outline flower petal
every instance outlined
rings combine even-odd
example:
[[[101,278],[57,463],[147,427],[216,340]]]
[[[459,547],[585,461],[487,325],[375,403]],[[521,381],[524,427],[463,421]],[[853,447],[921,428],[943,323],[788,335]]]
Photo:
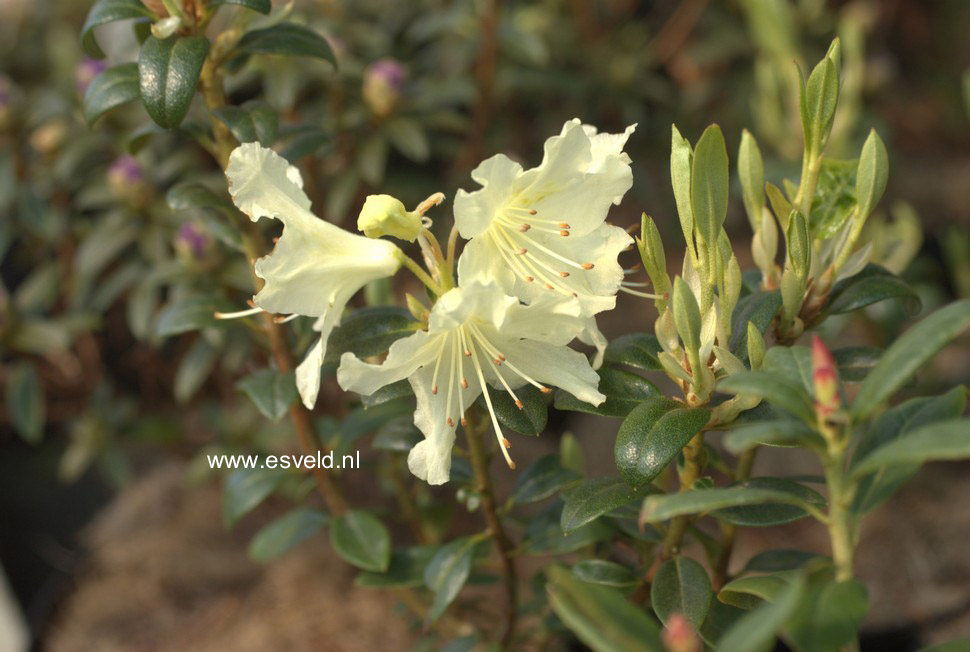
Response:
[[[596,353],[592,365],[593,370],[597,370],[602,366],[608,341],[598,327],[595,317],[588,317],[583,332],[578,335],[578,339],[585,344],[596,347]]]
[[[519,370],[539,383],[557,386],[572,394],[577,398],[593,405],[599,405],[607,398],[598,391],[599,376],[592,368],[586,356],[569,348],[536,341],[504,338],[498,344],[509,362]]]
[[[462,237],[468,239],[477,236],[489,227],[496,212],[502,208],[510,197],[514,181],[522,172],[522,166],[502,154],[498,154],[482,162],[472,171],[471,178],[483,187],[470,193],[461,189],[457,191],[454,202],[455,220]]]
[[[441,347],[440,342],[437,338],[431,338],[426,331],[419,331],[407,337],[396,341],[390,346],[386,359],[380,364],[371,364],[361,361],[353,353],[347,352],[342,355],[337,373],[337,382],[344,391],[353,391],[366,396],[372,394],[382,387],[411,376],[421,367],[432,361]]]

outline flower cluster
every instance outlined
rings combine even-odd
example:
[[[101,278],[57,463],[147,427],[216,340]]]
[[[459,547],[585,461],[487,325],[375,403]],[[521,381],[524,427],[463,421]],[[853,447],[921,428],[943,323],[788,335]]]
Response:
[[[633,242],[625,230],[605,223],[610,206],[618,203],[633,183],[629,158],[622,150],[634,126],[619,134],[602,134],[574,119],[546,143],[542,163],[529,171],[501,154],[482,162],[471,174],[481,188],[473,192],[459,191],[454,204],[457,232],[468,241],[458,261],[458,285],[454,287],[450,257],[446,260],[427,228],[431,221],[423,213],[441,200],[438,194],[410,212],[398,200],[384,195],[369,197],[357,225],[368,237],[353,234],[313,216],[298,171],[271,150],[250,142],[233,151],[226,172],[235,204],[254,221],[265,216],[283,221],[284,231],[272,253],[256,262],[256,272],[266,283],[254,298],[255,311],[315,317],[320,338],[297,369],[297,385],[304,404],[311,408],[316,401],[328,338],[352,296],[370,281],[392,276],[403,263],[420,276],[436,299],[419,331],[393,344],[382,364],[371,364],[344,352],[336,376],[341,388],[367,396],[386,385],[407,378],[418,401],[414,421],[426,438],[409,452],[408,466],[415,475],[434,485],[448,481],[456,428],[473,402],[483,396],[500,446],[510,467],[514,468],[488,388],[505,393],[522,409],[516,390],[529,384],[548,394],[554,385],[595,406],[606,399],[597,389],[598,376],[585,356],[567,346],[575,338],[597,345],[599,358],[605,341],[596,327],[595,314],[612,309],[625,274],[616,257]],[[393,244],[379,237],[387,235],[420,243],[431,274],[426,274]]]

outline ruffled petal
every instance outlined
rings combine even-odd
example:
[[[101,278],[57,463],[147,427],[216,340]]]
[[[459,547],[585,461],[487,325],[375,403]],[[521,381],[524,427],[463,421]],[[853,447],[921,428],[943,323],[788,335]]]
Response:
[[[599,376],[592,368],[585,355],[566,347],[536,341],[505,338],[498,343],[508,362],[521,372],[537,382],[558,387],[572,394],[577,398],[593,405],[599,405],[607,398],[598,391]]]
[[[558,346],[564,346],[580,335],[586,325],[581,304],[574,298],[548,292],[529,305],[517,304],[510,309],[504,322],[498,325],[498,330],[503,337],[535,340]]]
[[[457,191],[454,202],[455,221],[462,237],[468,239],[475,237],[487,229],[496,213],[502,209],[510,197],[514,181],[522,172],[522,166],[503,155],[498,154],[482,162],[471,173],[472,179],[481,185],[481,189],[469,193],[461,189]]]
[[[452,289],[440,297],[432,309],[429,320],[429,332],[433,334],[450,331],[473,318],[496,325],[504,322],[508,311],[519,303],[515,298],[507,295],[496,283],[476,280],[464,286]]]
[[[380,364],[369,364],[358,359],[353,353],[347,352],[342,355],[337,372],[337,382],[344,391],[353,391],[366,396],[372,394],[382,387],[408,377],[417,372],[419,368],[431,362],[440,346],[440,341],[435,338],[430,338],[426,331],[418,331],[411,335],[396,341],[390,346],[386,359]]]
[[[309,409],[313,408],[318,396],[321,380],[321,368],[326,354],[328,338],[334,327],[339,321],[340,313],[334,311],[330,312],[318,318],[313,325],[313,329],[321,334],[319,339],[310,349],[303,360],[297,367],[295,373],[296,384],[303,404]]]
[[[602,366],[604,359],[605,351],[608,344],[608,340],[599,329],[595,317],[587,317],[584,330],[578,335],[578,339],[585,344],[595,347],[596,351],[592,364],[592,369],[597,370]]]

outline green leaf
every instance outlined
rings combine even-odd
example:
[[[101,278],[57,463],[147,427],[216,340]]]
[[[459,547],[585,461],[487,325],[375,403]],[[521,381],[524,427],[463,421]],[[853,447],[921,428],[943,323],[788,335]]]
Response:
[[[423,436],[414,424],[412,415],[406,415],[392,419],[379,428],[375,434],[372,444],[373,449],[400,452],[407,452],[423,439]]]
[[[947,344],[970,326],[970,300],[962,300],[951,304],[933,313],[908,330],[887,349],[861,386],[851,407],[851,415],[855,421],[860,421],[870,414],[908,380],[913,373],[928,361]]]
[[[211,7],[226,5],[234,5],[241,6],[265,15],[269,14],[272,8],[271,0],[210,0],[209,5]]]
[[[5,394],[7,411],[13,428],[28,443],[37,444],[41,441],[46,417],[46,404],[43,386],[33,364],[21,363],[12,369],[7,377]]]
[[[708,423],[710,412],[703,408],[686,408],[683,403],[664,397],[656,397],[647,400],[633,410],[620,426],[614,449],[616,465],[625,481],[635,487],[651,482],[678,456],[683,448]]]
[[[737,506],[716,510],[710,514],[714,517],[737,526],[754,527],[766,527],[793,522],[807,516],[807,512],[800,507],[794,505],[769,503],[769,504]],[[825,501],[821,495],[809,488],[785,478],[767,477],[757,477],[739,485],[752,489],[784,492],[792,494],[817,507],[824,507]]]
[[[621,506],[641,499],[654,489],[648,485],[632,489],[622,478],[606,476],[588,480],[563,493],[564,503],[560,520],[560,525],[563,532],[568,533]]]
[[[236,140],[242,143],[257,142],[265,146],[271,146],[276,139],[278,128],[278,118],[276,112],[268,105],[264,103],[255,103],[245,107],[225,106],[213,110],[213,115],[228,127]]]
[[[181,297],[171,303],[159,314],[155,329],[156,336],[165,337],[219,325],[219,321],[215,319],[214,314],[223,306],[222,302],[210,296],[196,296]]]
[[[512,397],[506,392],[487,386],[486,388],[498,419],[501,426],[522,434],[533,436],[537,436],[546,428],[548,411],[544,396],[539,390],[530,385],[514,391],[523,406],[520,411]],[[484,396],[480,396],[476,401],[482,408],[486,407]]]
[[[933,423],[926,425],[879,448],[861,460],[852,471],[852,477],[857,478],[886,466],[905,464],[920,464],[930,461],[966,459],[970,456],[970,417]]]
[[[856,275],[839,281],[833,286],[825,309],[828,314],[842,314],[854,311],[888,299],[899,299],[905,311],[910,315],[916,315],[921,309],[921,301],[917,293],[903,280],[878,265],[870,264]]]
[[[725,585],[718,593],[718,599],[724,603],[748,610],[756,607],[765,601],[770,602],[776,600],[778,595],[790,585],[789,576],[784,574],[772,574],[743,577],[733,580]]]
[[[857,580],[834,582],[825,578],[821,587],[812,586],[816,582],[810,582],[810,591],[786,626],[788,636],[798,650],[809,652],[826,652],[843,649],[856,640],[856,633],[868,610],[868,598],[865,586]]]
[[[802,421],[790,419],[779,419],[781,420],[764,421],[745,424],[732,429],[728,432],[723,441],[725,446],[731,453],[738,454],[760,445],[779,446],[802,446],[820,451],[825,449],[825,441],[817,432]]]
[[[599,559],[587,559],[576,563],[572,568],[573,574],[582,581],[592,584],[607,586],[622,590],[632,589],[639,583],[640,579],[633,571],[618,563]]]
[[[332,519],[330,527],[330,541],[333,548],[341,558],[360,569],[384,573],[389,567],[391,546],[390,535],[384,524],[369,512],[361,510],[353,510]]]
[[[627,365],[637,369],[650,371],[663,369],[656,355],[663,349],[654,335],[643,333],[634,333],[621,336],[609,342],[604,355],[604,363]]]
[[[792,211],[792,205],[777,186],[769,182],[766,185],[766,195],[782,230],[787,236],[789,217]]]
[[[186,116],[195,93],[200,73],[209,50],[209,41],[203,36],[174,36],[161,41],[153,36],[147,39],[141,48],[138,63],[141,96],[147,112],[155,123],[167,129],[178,127]]]
[[[91,6],[81,31],[81,47],[87,55],[101,60],[105,55],[98,45],[94,33],[94,29],[101,25],[120,20],[139,18],[152,18],[152,13],[144,6],[140,0],[99,0]]]
[[[769,504],[792,505],[804,508],[811,508],[810,504],[801,496],[788,491],[755,488],[743,485],[737,485],[733,487],[696,490],[677,494],[648,496],[644,501],[641,513],[641,520],[645,522],[656,522],[686,514],[703,514],[719,509],[748,505],[760,505]]]
[[[466,582],[470,573],[476,548],[481,539],[477,537],[464,537],[451,542],[440,548],[429,562],[424,572],[424,585],[435,594],[427,616],[429,622],[435,622],[457,596]]]
[[[277,422],[285,416],[290,406],[297,397],[297,389],[295,383],[295,377],[293,371],[282,374],[274,369],[269,368],[260,370],[241,380],[236,385],[237,389],[243,391],[253,402],[261,414],[267,418]]]
[[[83,101],[83,109],[85,118],[89,125],[94,123],[100,116],[117,107],[139,98],[140,94],[138,65],[134,63],[125,63],[105,70],[95,77],[88,86]]]
[[[296,508],[271,522],[257,533],[252,539],[248,547],[248,556],[255,561],[264,562],[278,557],[317,532],[327,523],[328,519],[327,515],[317,510],[306,508]]]
[[[800,98],[803,128],[807,151],[820,155],[831,130],[839,94],[839,73],[832,60],[825,56],[815,67],[807,80]]]
[[[384,126],[384,133],[396,149],[409,159],[418,163],[426,162],[430,155],[430,144],[427,136],[418,121],[408,118],[396,117],[387,121]]]
[[[811,217],[810,230],[814,239],[819,240],[834,238],[842,229],[853,213],[856,203],[855,187],[857,162],[829,159],[823,159],[810,212]]]
[[[627,600],[622,594],[611,588],[585,583],[564,568],[553,566],[546,571],[548,579],[547,588],[551,605],[556,614],[571,631],[595,652],[628,652],[635,649],[646,652],[663,650],[659,637],[659,626],[642,609]]]
[[[786,240],[788,249],[787,258],[799,278],[803,278],[807,275],[811,257],[811,244],[807,221],[800,211],[795,210],[790,214]]]
[[[887,185],[889,168],[888,156],[884,143],[873,128],[864,143],[859,160],[856,178],[856,194],[858,207],[855,219],[864,221],[872,211],[881,198]]]
[[[520,551],[524,554],[551,555],[571,553],[599,542],[612,538],[615,532],[614,528],[603,519],[595,520],[564,535],[560,524],[563,507],[558,501],[530,520],[523,535]]]
[[[760,553],[751,558],[740,573],[759,572],[768,573],[800,569],[809,561],[820,556],[816,553],[792,549],[772,549]]]
[[[271,54],[289,56],[300,56],[321,59],[327,61],[336,66],[336,60],[333,52],[328,42],[318,33],[307,27],[291,23],[284,23],[267,28],[250,31],[243,35],[237,46],[238,51],[250,54]]]
[[[653,609],[665,626],[670,616],[677,613],[685,617],[695,629],[700,626],[709,611],[713,595],[711,583],[706,571],[698,562],[686,557],[677,557],[666,562],[659,568],[652,584],[650,593]]]
[[[676,126],[672,124],[672,142],[670,168],[672,185],[681,226],[689,251],[693,252],[693,238],[694,220],[691,208],[691,172],[693,153],[690,143],[681,135]]]
[[[726,217],[728,204],[729,180],[729,165],[726,147],[722,132],[717,125],[711,125],[704,131],[695,148],[692,165],[691,180],[691,207],[697,231],[709,246],[715,245]]]
[[[772,649],[776,635],[797,609],[805,590],[805,579],[799,576],[780,592],[774,601],[765,603],[739,619],[722,637],[715,648],[716,652],[759,651]]]
[[[686,350],[696,352],[700,347],[701,317],[696,297],[690,287],[682,277],[675,277],[672,301],[673,313],[677,331],[684,343]]]
[[[715,646],[720,639],[747,611],[725,604],[719,600],[712,600],[708,614],[700,628],[699,633],[703,640],[710,646]]]
[[[730,351],[743,360],[747,359],[747,325],[750,321],[762,335],[766,332],[782,305],[781,293],[777,290],[756,292],[743,297],[739,300],[732,317],[732,328],[730,342]]]
[[[558,390],[555,395],[554,405],[555,409],[583,412],[597,415],[615,417],[625,417],[638,405],[646,399],[660,395],[660,392],[652,382],[633,372],[605,366],[598,371],[600,377],[599,390],[608,398],[597,407],[578,399],[563,390]]]
[[[798,418],[808,423],[815,422],[814,409],[812,400],[802,386],[775,372],[761,371],[735,373],[719,381],[717,389],[721,392],[735,394],[756,396],[768,401],[772,406],[782,408],[790,412]]]
[[[742,135],[738,156],[738,170],[742,191],[743,202],[753,231],[757,232],[760,228],[763,211],[765,206],[764,175],[764,169],[762,155],[755,139],[748,130],[744,128]]]
[[[343,353],[350,352],[361,358],[377,355],[386,352],[393,343],[403,337],[413,334],[420,326],[405,308],[391,306],[381,306],[361,309],[344,317],[340,326],[334,329],[329,340],[325,363],[338,363]]]
[[[211,373],[219,357],[220,351],[203,338],[197,338],[189,349],[179,362],[174,381],[173,390],[176,401],[181,403],[189,400],[195,394]]]
[[[369,396],[361,396],[361,403],[366,408],[374,407],[396,399],[413,396],[413,392],[410,384],[407,379],[403,379],[385,386],[379,389]]]
[[[846,347],[832,352],[837,365],[840,379],[844,382],[862,382],[877,363],[884,350],[872,347],[859,346],[857,347]]]
[[[362,571],[355,580],[355,584],[360,587],[385,589],[394,588],[417,587],[423,586],[425,570],[437,549],[433,546],[414,546],[392,551],[387,572],[381,573],[370,571]]]
[[[241,517],[256,507],[272,493],[288,475],[286,471],[276,469],[254,468],[244,468],[236,470],[229,474],[224,485],[222,511],[223,521],[226,527],[230,527]]]
[[[532,464],[518,477],[510,498],[514,503],[525,504],[542,500],[581,480],[582,476],[574,470],[562,468],[558,455],[548,455],[541,458]]]

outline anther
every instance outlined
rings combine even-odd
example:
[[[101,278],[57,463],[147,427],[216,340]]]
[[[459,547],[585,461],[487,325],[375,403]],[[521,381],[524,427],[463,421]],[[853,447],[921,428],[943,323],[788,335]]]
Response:
[[[547,283],[545,283],[545,285],[546,289],[550,290],[554,290],[555,288],[551,284]]]
[[[521,248],[516,252],[519,255],[524,255],[528,253],[528,251],[525,247]]]
[[[506,357],[502,354],[500,353],[498,356],[499,359],[504,362],[506,359]]]
[[[564,271],[560,271],[559,274],[562,278],[565,278],[570,276],[570,274],[569,273]]]
[[[251,308],[255,308],[257,307],[256,305],[252,299],[248,299],[245,304]]]
[[[496,358],[495,357],[494,362],[496,365],[496,366],[500,366],[502,364],[502,360],[498,358]]]
[[[471,356],[471,352],[468,350],[466,350],[463,352],[466,357],[470,357]]]
[[[529,215],[536,215],[538,211],[534,209],[526,209]]]
[[[569,231],[564,229],[565,230],[561,230],[559,233],[560,236],[566,237],[570,235],[570,233]]]
[[[506,449],[510,449],[511,446],[509,440],[503,436],[502,441],[502,442],[504,446]]]
[[[531,283],[532,282],[535,280],[534,277],[530,276],[526,276],[525,279],[526,281]]]
[[[562,222],[557,226],[562,229],[570,229],[571,227],[568,223]]]
[[[467,426],[467,421],[465,417],[463,416],[460,421],[462,426]]]
[[[541,388],[540,386],[540,391],[545,394],[551,393],[553,391],[548,387],[542,386]]]
[[[447,425],[450,427],[454,427],[454,423],[451,417],[448,417],[446,420]]]
[[[526,223],[525,223],[520,226],[518,230],[521,232],[526,232],[530,230],[532,226]]]
[[[435,384],[432,386],[432,390],[431,390],[433,395],[437,395],[438,391],[438,386],[439,385]]]
[[[463,389],[467,389],[468,387],[468,383],[465,377],[462,377],[461,381],[461,385]]]
[[[516,407],[520,410],[524,409],[523,403],[520,400],[516,400],[515,403]]]
[[[594,264],[590,263],[582,263],[580,266],[585,270],[590,270],[594,268]]]

